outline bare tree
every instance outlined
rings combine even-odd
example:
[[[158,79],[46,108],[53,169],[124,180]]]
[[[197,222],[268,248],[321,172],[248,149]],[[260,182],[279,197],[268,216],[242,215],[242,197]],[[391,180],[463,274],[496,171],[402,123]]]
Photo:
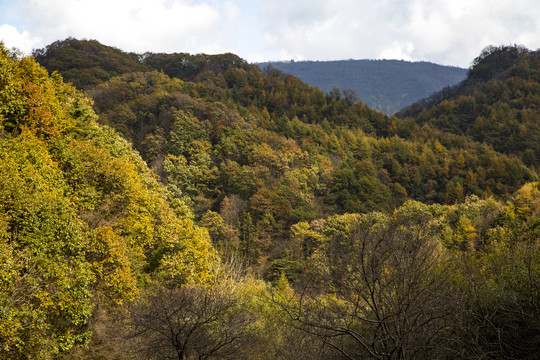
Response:
[[[245,345],[251,338],[253,327],[256,322],[255,312],[241,298],[225,286],[206,287],[199,285],[193,285],[180,288],[168,289],[162,288],[145,297],[136,305],[132,307],[129,328],[126,337],[129,341],[132,353],[145,359],[177,359],[181,360],[194,359],[239,359],[249,348]]]
[[[449,277],[451,268],[437,239],[437,225],[427,216],[398,216],[392,220],[378,213],[360,216],[347,237],[341,239],[338,246],[329,246],[326,263],[315,268],[299,286],[296,299],[285,301],[281,299],[276,300],[289,315],[294,326],[320,338],[326,346],[334,349],[338,359],[401,359],[436,358],[445,341],[445,332],[455,314],[454,292]]]

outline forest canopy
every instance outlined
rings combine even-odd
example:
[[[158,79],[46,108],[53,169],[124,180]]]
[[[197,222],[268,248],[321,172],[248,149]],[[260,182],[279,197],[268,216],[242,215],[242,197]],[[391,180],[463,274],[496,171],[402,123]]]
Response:
[[[51,76],[31,58],[16,59],[5,48],[0,47],[0,234],[1,260],[0,313],[0,355],[6,358],[48,358],[52,355],[89,342],[90,334],[87,325],[95,308],[103,304],[122,304],[137,297],[143,287],[155,281],[176,283],[203,283],[211,280],[217,260],[206,231],[194,225],[189,208],[179,201],[167,199],[168,194],[131,146],[111,129],[97,124],[91,101],[72,87],[64,84],[57,72]]]
[[[540,314],[540,245],[537,232],[540,207],[534,120],[539,108],[539,53],[514,47],[489,48],[479,56],[464,83],[415,105],[396,116],[385,116],[362,103],[349,91],[337,89],[326,93],[274,68],[262,70],[234,55],[132,54],[91,41],[70,38],[34,52],[35,58],[20,58],[1,46],[0,63],[0,357],[14,359],[409,359],[534,358],[540,349],[538,318]]]

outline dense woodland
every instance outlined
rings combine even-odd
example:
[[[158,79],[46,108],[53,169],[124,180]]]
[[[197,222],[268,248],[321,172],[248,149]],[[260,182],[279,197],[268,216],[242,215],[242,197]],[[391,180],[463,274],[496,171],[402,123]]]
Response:
[[[391,115],[403,108],[432,94],[447,86],[453,86],[464,80],[467,75],[467,70],[459,67],[445,66],[427,62],[413,62],[401,60],[338,60],[334,61],[282,61],[257,63],[262,69],[272,67],[293,75],[310,85],[317,86],[327,94],[335,88],[353,90],[361,101],[369,106],[386,114]]]
[[[261,69],[232,54],[129,54],[96,42],[69,38],[35,51],[32,58],[22,58],[2,47],[0,53],[0,345],[0,358],[14,359],[534,359],[540,351],[540,245],[537,232],[540,219],[539,146],[535,138],[540,102],[540,53],[517,47],[489,47],[474,61],[466,80],[390,117],[369,108],[347,89],[324,92],[274,68]]]
[[[475,60],[466,80],[453,88],[446,88],[427,99],[412,105],[400,113],[400,117],[413,117],[419,125],[427,124],[431,127],[464,136],[471,140],[488,144],[501,153],[517,155],[527,166],[536,167],[540,164],[540,75],[538,71],[540,64],[539,51],[532,52],[522,47],[499,47],[489,46]]]

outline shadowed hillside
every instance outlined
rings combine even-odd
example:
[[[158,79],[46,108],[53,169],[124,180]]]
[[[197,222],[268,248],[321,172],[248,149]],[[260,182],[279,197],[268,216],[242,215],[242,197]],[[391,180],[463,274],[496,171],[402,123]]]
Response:
[[[325,92],[329,92],[334,88],[353,90],[361,101],[373,108],[390,115],[418,100],[424,98],[445,87],[455,85],[464,79],[466,75],[466,69],[455,67],[443,66],[426,62],[413,62],[394,60],[342,60],[340,61],[301,61],[260,63],[261,69],[269,66],[291,74],[312,85],[317,86]]]

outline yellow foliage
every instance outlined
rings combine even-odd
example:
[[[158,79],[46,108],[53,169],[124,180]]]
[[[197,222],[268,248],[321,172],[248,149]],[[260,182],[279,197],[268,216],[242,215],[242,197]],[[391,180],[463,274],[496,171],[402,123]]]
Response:
[[[96,123],[90,100],[63,83],[58,75],[52,77],[31,59],[13,60],[0,44],[0,211],[0,357],[47,359],[76,345],[83,345],[89,341],[86,324],[92,313],[95,299],[105,299],[111,304],[121,304],[136,297],[144,282],[165,279],[179,283],[209,282],[215,274],[217,258],[206,230],[196,226],[189,211],[178,200],[173,211],[167,200],[167,193],[137,153],[113,131]]]
[[[516,193],[514,197],[514,204],[516,213],[525,219],[529,219],[538,217],[540,210],[540,183],[536,182],[526,184],[519,189]]]

